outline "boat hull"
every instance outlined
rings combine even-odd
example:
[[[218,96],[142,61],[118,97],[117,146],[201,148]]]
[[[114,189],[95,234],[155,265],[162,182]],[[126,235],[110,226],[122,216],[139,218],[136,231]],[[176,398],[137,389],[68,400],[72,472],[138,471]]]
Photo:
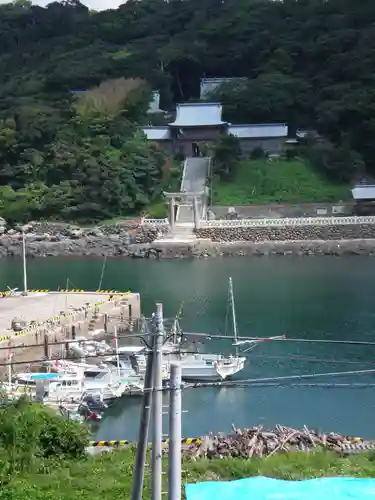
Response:
[[[239,358],[232,363],[214,363],[210,366],[190,366],[181,362],[182,374],[182,379],[186,381],[205,381],[210,382],[221,381],[233,376],[244,368],[245,358]]]

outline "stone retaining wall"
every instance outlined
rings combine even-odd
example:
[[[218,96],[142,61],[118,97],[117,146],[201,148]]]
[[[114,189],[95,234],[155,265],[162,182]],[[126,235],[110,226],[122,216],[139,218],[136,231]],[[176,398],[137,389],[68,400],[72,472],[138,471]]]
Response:
[[[10,229],[0,236],[0,257],[15,256],[22,256],[22,229],[25,233],[27,256],[128,256],[132,256],[132,249],[135,245],[151,243],[164,230],[159,228],[145,227],[138,224],[121,224],[99,227],[83,228],[66,224],[38,222],[27,224],[23,228]]]
[[[375,224],[356,224],[351,225],[319,226],[276,227],[247,227],[207,228],[196,230],[197,238],[207,238],[217,242],[237,242],[241,241],[258,242],[268,241],[307,240],[345,240],[368,239],[375,239]]]

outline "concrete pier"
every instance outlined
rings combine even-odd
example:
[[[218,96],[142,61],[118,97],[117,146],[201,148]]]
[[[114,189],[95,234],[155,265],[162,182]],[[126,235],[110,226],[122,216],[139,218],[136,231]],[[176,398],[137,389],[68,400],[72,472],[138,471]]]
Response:
[[[71,340],[75,335],[89,338],[98,330],[102,330],[106,327],[109,334],[113,329],[115,324],[121,324],[131,328],[132,322],[139,318],[141,313],[140,295],[136,293],[104,292],[29,292],[26,297],[19,294],[0,298],[0,348],[7,348],[0,350],[0,363],[7,363],[11,352],[13,363],[29,360],[38,360],[44,358],[46,349],[42,345],[48,338],[48,352],[50,357],[55,351],[63,352],[65,346],[59,345],[54,349],[53,343]],[[27,326],[24,330],[15,331],[10,328],[14,318],[25,321]],[[25,371],[27,366],[19,365],[16,371]],[[0,365],[0,372],[7,372],[6,367]],[[16,346],[36,346],[15,349]]]

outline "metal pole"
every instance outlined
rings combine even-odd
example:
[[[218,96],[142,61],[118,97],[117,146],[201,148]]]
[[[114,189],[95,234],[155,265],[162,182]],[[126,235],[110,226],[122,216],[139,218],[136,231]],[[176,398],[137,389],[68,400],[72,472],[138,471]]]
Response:
[[[175,221],[175,205],[174,198],[171,198],[169,201],[169,220],[171,229],[173,229]]]
[[[154,385],[153,398],[152,429],[153,429],[152,452],[152,467],[151,490],[151,500],[161,500],[162,496],[162,357],[163,331],[163,309],[161,303],[156,303],[156,327],[155,344],[153,366],[153,381]]]
[[[8,364],[8,382],[10,390],[12,389],[12,362],[13,354],[11,354],[9,355]]]
[[[24,295],[27,295],[27,277],[26,258],[26,249],[25,234],[23,230],[22,235],[22,246],[23,266],[23,271],[24,291]]]
[[[141,415],[135,465],[131,500],[142,500],[142,494],[144,479],[144,475],[148,442],[148,437],[151,411],[153,380],[153,351],[151,350],[148,355],[147,360],[144,383],[144,392],[142,402]],[[151,348],[154,343],[152,334],[149,335]]]
[[[182,401],[181,392],[181,365],[176,363],[171,364],[171,388],[170,397],[169,420],[169,445],[168,468],[168,500],[181,500],[181,424],[182,410],[181,405]]]
[[[116,359],[117,371],[117,375],[120,376],[120,359],[119,350],[118,339],[117,326],[114,326],[114,335],[115,341]]]
[[[198,204],[197,198],[198,197],[194,196],[193,201],[193,209],[194,223],[194,227],[196,230],[199,229],[199,217],[200,219]]]
[[[11,341],[9,341],[8,346],[8,381],[10,389],[12,389],[12,357],[13,359],[12,345]]]

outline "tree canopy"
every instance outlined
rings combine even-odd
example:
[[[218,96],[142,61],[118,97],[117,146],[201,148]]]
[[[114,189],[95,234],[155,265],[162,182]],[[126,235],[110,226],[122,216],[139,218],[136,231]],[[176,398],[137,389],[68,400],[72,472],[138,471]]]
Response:
[[[77,0],[54,1],[44,8],[23,0],[0,5],[0,210],[8,209],[4,217],[25,218],[27,210],[36,216],[96,217],[134,212],[157,197],[164,158],[162,154],[139,133],[139,125],[146,122],[145,111],[150,89],[160,89],[162,98],[161,107],[168,110],[174,102],[199,98],[199,81],[201,77],[247,77],[234,88],[218,89],[227,119],[235,123],[283,121],[293,129],[306,128],[316,131],[325,142],[324,152],[335,150],[328,170],[340,179],[353,176],[360,167],[374,174],[375,136],[375,3],[370,0],[293,0],[129,0],[115,11],[92,12]],[[345,176],[340,171],[340,157],[345,157]],[[354,159],[348,167],[348,158]]]

